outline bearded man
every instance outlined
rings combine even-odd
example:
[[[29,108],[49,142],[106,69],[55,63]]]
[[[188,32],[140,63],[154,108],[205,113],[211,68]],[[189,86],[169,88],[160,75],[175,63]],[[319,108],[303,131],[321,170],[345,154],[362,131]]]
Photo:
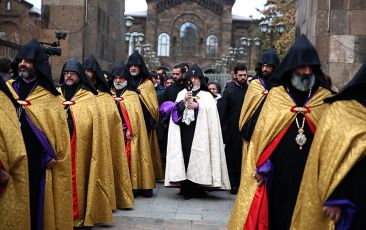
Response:
[[[142,57],[137,50],[135,51],[129,56],[127,64],[129,81],[131,85],[137,89],[138,95],[140,99],[141,104],[145,121],[146,128],[149,138],[150,149],[153,162],[155,178],[158,179],[163,179],[164,175],[162,166],[161,161],[160,152],[156,130],[157,125],[159,120],[159,107],[157,98],[155,90],[150,74]],[[152,190],[151,193],[152,196]]]
[[[294,208],[304,169],[317,124],[326,106],[323,100],[331,95],[330,88],[320,67],[320,61],[316,50],[305,35],[301,35],[292,46],[272,78],[273,86],[270,90],[259,116],[248,147],[248,153],[243,158],[241,187],[236,200],[240,207],[233,210],[229,224],[229,229],[289,229]]]
[[[98,223],[107,223],[113,221],[112,211],[113,207],[112,201],[114,194],[111,185],[111,181],[113,181],[113,174],[110,173],[112,168],[111,158],[110,154],[105,154],[109,149],[109,140],[106,139],[106,130],[104,126],[104,119],[99,112],[96,100],[97,91],[94,87],[89,79],[85,74],[81,64],[75,58],[71,58],[64,64],[59,82],[61,86],[59,89],[62,94],[61,100],[66,114],[69,130],[69,136],[67,139],[71,144],[72,179],[73,197],[73,214],[75,227],[92,226]]]
[[[206,188],[211,188],[227,190],[230,189],[230,185],[227,168],[221,131],[220,121],[215,101],[211,93],[208,91],[202,70],[196,63],[189,70],[186,75],[193,84],[192,88],[188,87],[180,92],[177,97],[170,121],[168,134],[167,157],[166,165],[165,186],[181,186],[181,193],[184,199],[189,199],[193,197],[198,197],[207,196],[204,190]]]
[[[218,109],[220,117],[221,126],[226,128],[222,128],[225,146],[225,153],[227,162],[230,181],[231,187],[231,194],[237,194],[239,188],[240,180],[241,169],[242,155],[242,141],[240,135],[238,124],[239,123],[240,113],[243,103],[244,97],[246,93],[248,87],[247,82],[247,69],[245,65],[237,65],[234,69],[234,84],[228,84],[218,105]]]
[[[253,132],[259,115],[264,103],[269,90],[271,87],[271,83],[270,79],[277,67],[281,63],[274,49],[268,49],[262,56],[260,61],[258,63],[258,68],[256,78],[250,82],[244,101],[242,105],[240,117],[239,122],[239,128],[241,132],[242,137],[245,142],[249,143],[251,136]],[[248,146],[244,146],[245,150]],[[247,152],[243,152],[244,155]]]
[[[366,202],[365,198],[366,188],[366,181],[360,177],[366,174],[366,83],[366,58],[363,64],[351,81],[335,96],[326,100],[330,105],[323,115],[316,133],[306,166],[299,194],[292,221],[291,229],[335,229],[347,229],[356,230],[366,229]]]
[[[12,64],[15,80],[10,80],[6,83],[19,105],[17,113],[26,148],[28,159],[29,191],[30,203],[31,229],[72,229],[72,205],[71,172],[70,145],[68,138],[68,133],[67,124],[64,111],[60,103],[60,94],[55,88],[48,62],[42,48],[36,40],[32,40],[21,48]]]
[[[186,72],[186,70],[184,66],[182,65],[177,65],[173,67],[172,74],[174,82],[173,84],[166,88],[163,95],[159,99],[159,104],[161,104],[164,102],[168,101],[175,102],[175,100],[179,92],[184,89],[183,79]]]
[[[141,105],[139,102],[139,97],[133,85],[129,83],[129,79],[126,75],[126,66],[122,62],[112,70],[113,86],[112,90],[115,94],[114,99],[121,118],[126,149],[127,158],[130,171],[130,176],[133,190],[136,195],[140,194],[144,196],[150,196],[151,191],[155,186],[155,182],[152,159],[150,152],[148,136],[144,123],[144,119]]]

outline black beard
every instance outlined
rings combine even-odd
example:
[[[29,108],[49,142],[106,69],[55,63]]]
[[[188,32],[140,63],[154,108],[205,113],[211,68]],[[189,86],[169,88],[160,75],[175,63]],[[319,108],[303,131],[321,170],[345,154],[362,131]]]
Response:
[[[174,81],[178,84],[182,84],[184,81],[184,79],[182,78],[178,79],[177,79]]]
[[[266,80],[269,80],[271,76],[272,75],[267,72],[266,76],[263,72],[262,74],[262,78]]]
[[[79,88],[79,84],[78,83],[74,83],[74,84],[69,86],[65,84],[62,87],[65,99],[67,100],[71,100],[73,96],[74,96],[78,89]]]

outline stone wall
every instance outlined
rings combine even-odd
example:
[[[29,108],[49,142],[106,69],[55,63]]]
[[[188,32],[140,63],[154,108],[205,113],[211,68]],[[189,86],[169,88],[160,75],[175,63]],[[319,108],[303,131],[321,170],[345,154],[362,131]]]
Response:
[[[38,38],[39,40],[39,35],[41,27],[41,18],[40,14],[31,10],[33,5],[25,1],[11,1],[11,10],[5,10],[5,1],[0,1],[0,31],[5,33],[1,39],[14,43],[19,44],[23,44],[29,41],[33,38]]]
[[[301,33],[306,34],[316,47],[318,51],[322,63],[322,67],[324,71],[330,74],[334,83],[337,87],[341,87],[351,79],[362,63],[366,55],[366,1],[360,0],[316,0],[312,1],[298,0],[296,25],[297,27],[297,36]]]
[[[54,41],[54,31],[62,31],[67,33],[66,41],[61,41],[62,55],[61,57],[54,56],[50,58],[52,65],[52,70],[54,79],[59,79],[62,66],[70,57],[75,57],[82,62],[88,55],[93,54],[98,60],[101,66],[105,70],[111,70],[114,64],[123,58],[124,44],[124,36],[125,30],[123,13],[125,5],[123,0],[66,0],[62,1],[54,0],[43,0],[42,25],[42,29],[41,34],[42,40]]]

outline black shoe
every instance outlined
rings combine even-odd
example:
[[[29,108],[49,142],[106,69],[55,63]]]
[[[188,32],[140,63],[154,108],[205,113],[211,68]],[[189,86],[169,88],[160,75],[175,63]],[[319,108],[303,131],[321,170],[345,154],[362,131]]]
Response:
[[[148,198],[153,196],[153,190],[151,189],[142,189],[144,190],[140,190],[140,194],[144,197]]]
[[[238,193],[238,187],[235,186],[234,185],[230,191],[230,194],[235,195]]]
[[[133,193],[134,197],[136,197],[140,195],[140,193],[138,189],[133,189]]]

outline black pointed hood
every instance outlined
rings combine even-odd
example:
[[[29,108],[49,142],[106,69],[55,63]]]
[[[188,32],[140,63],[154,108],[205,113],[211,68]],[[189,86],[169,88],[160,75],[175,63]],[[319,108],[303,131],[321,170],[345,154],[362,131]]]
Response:
[[[93,70],[96,75],[97,75],[96,80],[96,84],[95,88],[100,91],[110,93],[109,87],[108,86],[108,82],[105,80],[103,71],[102,70],[97,60],[93,55],[90,55],[84,60],[83,65],[83,69],[85,70],[89,69]]]
[[[208,91],[207,83],[205,78],[204,75],[203,71],[201,69],[197,64],[193,64],[189,69],[185,75],[186,82],[187,81],[191,79],[189,78],[196,76],[194,77],[199,77],[201,81],[201,90]]]
[[[128,70],[126,66],[123,61],[121,61],[112,69],[111,74],[113,80],[115,76],[124,76],[126,79],[125,75],[127,74]]]
[[[126,65],[125,65],[123,61],[120,61],[112,70],[111,74],[112,78],[112,81],[114,81],[114,78],[117,76],[123,76],[127,81],[127,86],[126,86],[128,90],[136,91],[136,88],[130,82],[131,77],[128,73],[128,69]],[[113,86],[113,83],[112,84]]]
[[[266,90],[267,89],[271,88],[270,82],[269,81],[270,77],[272,77],[276,69],[279,65],[280,64],[280,60],[276,53],[276,52],[274,49],[270,48],[271,49],[267,49],[263,55],[261,57],[260,61],[257,63],[255,71],[256,71],[256,77],[258,77],[262,79],[264,82]],[[262,71],[262,65],[265,64],[273,66],[273,70],[272,75],[267,78],[264,77]]]
[[[56,89],[51,73],[51,69],[49,65],[48,58],[45,54],[42,47],[39,44],[36,39],[32,39],[30,42],[22,46],[12,63],[12,68],[14,75],[14,77],[18,78],[18,68],[19,64],[23,59],[32,60],[35,69],[39,78],[39,84],[41,85],[55,95],[61,95]]]
[[[270,48],[271,49],[267,49],[263,55],[258,63],[259,67],[260,66],[264,64],[272,65],[275,68],[277,68],[280,63],[280,60],[274,49]]]
[[[331,103],[338,100],[354,100],[365,101],[366,99],[366,57],[363,63],[363,64],[352,79],[342,88],[338,94],[332,97],[325,100],[325,102],[330,103]]]
[[[98,94],[97,90],[94,87],[92,83],[88,77],[86,76],[81,64],[76,58],[71,58],[63,65],[63,69],[62,69],[60,78],[59,82],[60,84],[64,84],[64,74],[62,74],[66,71],[70,71],[77,72],[80,79],[81,86],[82,88],[91,92],[96,95]]]
[[[291,71],[301,66],[312,66],[314,75],[315,75],[316,79],[320,84],[324,88],[330,89],[329,83],[327,81],[323,72],[320,67],[321,66],[318,54],[316,49],[306,36],[302,34],[294,43],[289,50],[287,54],[284,59],[276,69],[274,73],[271,78],[271,82],[272,82],[274,86],[285,85],[288,80],[289,82],[290,74],[291,76]]]
[[[129,57],[127,63],[127,69],[129,69],[130,66],[135,65],[139,65],[140,67],[140,75],[144,81],[147,78],[151,79],[150,73],[142,57],[138,51],[136,49]],[[130,75],[129,71],[128,71],[128,75]]]

